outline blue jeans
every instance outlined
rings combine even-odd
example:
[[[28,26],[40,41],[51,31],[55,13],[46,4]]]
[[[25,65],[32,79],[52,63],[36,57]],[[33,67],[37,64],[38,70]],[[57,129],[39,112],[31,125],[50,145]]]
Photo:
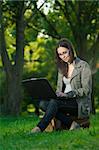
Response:
[[[45,114],[44,116],[38,124],[37,126],[43,131],[44,130],[45,130],[48,125],[54,117],[59,120],[66,126],[67,126],[67,127],[71,125],[72,122],[71,115],[76,116],[78,116],[78,106],[76,100],[76,99],[60,100],[52,99],[49,101],[41,101],[40,103],[40,107],[44,112],[45,110]],[[69,113],[69,116],[67,116],[64,114]]]

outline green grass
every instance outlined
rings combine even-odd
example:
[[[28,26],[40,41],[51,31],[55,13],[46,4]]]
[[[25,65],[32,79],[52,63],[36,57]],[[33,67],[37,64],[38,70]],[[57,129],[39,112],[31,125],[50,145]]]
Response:
[[[91,116],[91,125],[89,129],[81,129],[73,131],[55,131],[50,133],[46,132],[40,133],[36,133],[32,135],[27,135],[28,132],[38,123],[39,119],[39,118],[34,115],[33,116],[17,117],[19,118],[11,117],[1,117],[0,120],[0,150],[99,150],[99,114],[98,112],[95,116]]]

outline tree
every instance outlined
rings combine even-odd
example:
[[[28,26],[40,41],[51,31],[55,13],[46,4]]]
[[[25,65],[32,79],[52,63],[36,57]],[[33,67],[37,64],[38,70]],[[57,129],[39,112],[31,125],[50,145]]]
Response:
[[[11,63],[9,56],[7,51],[5,38],[4,31],[3,13],[2,9],[3,5],[3,3],[4,2],[0,1],[0,49],[1,57],[3,65],[6,75],[6,86],[7,92],[4,105],[4,109],[6,114],[15,114],[17,115],[20,111],[19,112],[20,107],[21,93],[21,86],[22,74],[24,55],[24,19],[23,17],[24,3],[23,1],[15,3],[16,7],[16,14],[15,18],[16,22],[16,52],[14,64]]]
[[[24,39],[24,36],[25,30],[28,25],[28,21],[31,20],[31,16],[25,18],[26,12],[26,11],[31,9],[32,11],[36,8],[32,6],[35,5],[36,1],[28,1],[28,3],[24,1],[19,1],[19,0],[12,2],[14,1],[7,1],[3,2],[3,1],[4,0],[0,1],[0,50],[1,58],[2,62],[6,77],[6,92],[5,99],[3,105],[3,110],[5,113],[6,114],[18,115],[20,113],[20,109],[22,97],[21,90],[21,85],[24,61],[24,46],[26,42],[27,44],[27,40]],[[10,58],[8,49],[7,48],[7,41],[5,38],[6,28],[8,24],[9,26],[9,21],[13,25],[15,26],[13,40],[15,37],[16,41],[16,42],[11,44],[15,50],[13,54],[12,53],[13,58]],[[36,35],[37,37],[37,32]],[[6,12],[6,16],[5,14]],[[8,15],[9,14],[11,15]]]

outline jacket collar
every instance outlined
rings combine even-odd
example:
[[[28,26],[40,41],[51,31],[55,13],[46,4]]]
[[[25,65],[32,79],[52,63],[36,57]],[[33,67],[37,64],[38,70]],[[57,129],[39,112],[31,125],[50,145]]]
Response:
[[[81,59],[78,57],[76,57],[73,63],[74,63],[74,67],[78,67],[77,68],[81,67]]]
[[[74,78],[78,73],[79,75],[79,69],[81,66],[81,59],[77,57],[76,57],[74,61],[73,60],[74,68],[71,78],[71,79]]]

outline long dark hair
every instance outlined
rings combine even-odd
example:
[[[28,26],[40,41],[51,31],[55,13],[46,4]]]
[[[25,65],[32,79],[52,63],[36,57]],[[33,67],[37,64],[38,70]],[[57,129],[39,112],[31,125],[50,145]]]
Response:
[[[72,43],[67,39],[61,39],[58,43],[56,49],[56,62],[58,69],[63,75],[67,77],[68,67],[68,63],[64,62],[59,56],[57,50],[59,47],[63,47],[69,49],[70,53],[69,52],[70,57],[70,61],[72,61],[69,63],[72,63],[75,57],[74,56],[74,49]]]

